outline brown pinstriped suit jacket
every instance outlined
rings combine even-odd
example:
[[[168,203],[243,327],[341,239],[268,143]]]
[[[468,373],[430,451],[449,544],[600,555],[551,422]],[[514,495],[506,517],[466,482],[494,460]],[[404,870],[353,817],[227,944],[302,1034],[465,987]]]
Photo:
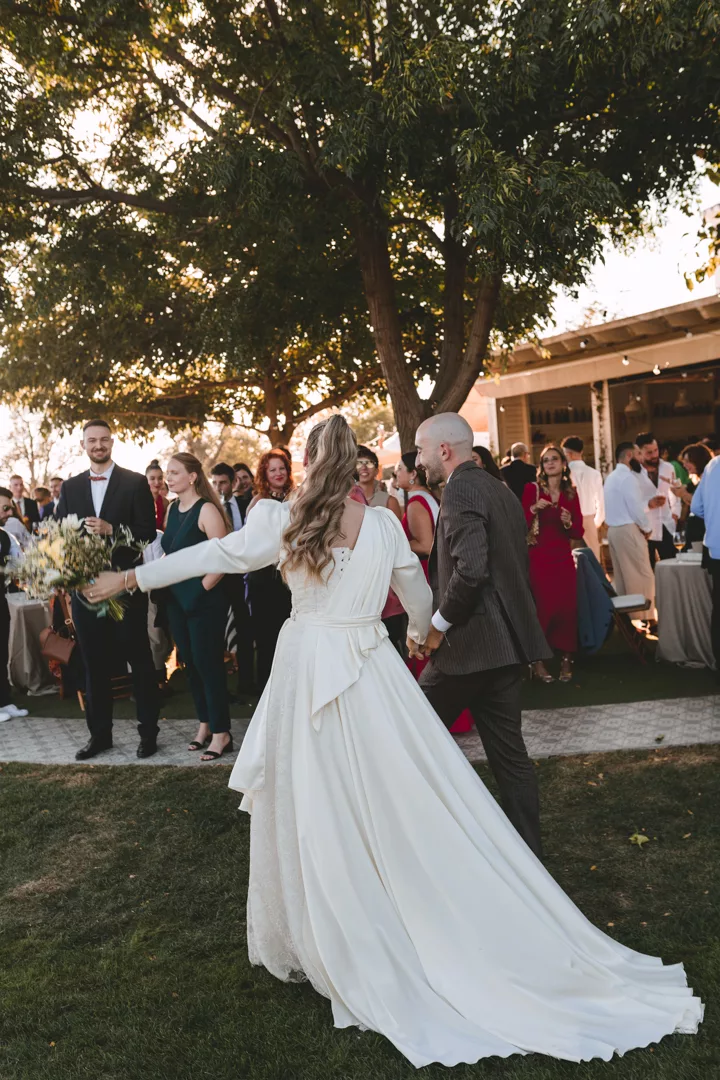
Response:
[[[436,608],[452,626],[434,657],[435,666],[445,674],[465,674],[546,658],[552,655],[540,626],[529,582],[525,516],[517,497],[502,483],[469,460],[456,468],[446,486],[429,564],[430,577]]]

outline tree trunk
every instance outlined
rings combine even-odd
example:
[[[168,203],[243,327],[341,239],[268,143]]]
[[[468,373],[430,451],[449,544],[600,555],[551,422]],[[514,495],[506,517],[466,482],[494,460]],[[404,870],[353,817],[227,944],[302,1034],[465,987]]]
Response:
[[[496,311],[501,282],[500,273],[481,281],[478,291],[467,345],[461,362],[454,372],[442,371],[438,381],[448,388],[437,401],[437,412],[457,412],[465,402],[477,379],[486,353]]]
[[[443,340],[440,365],[431,400],[433,407],[444,399],[452,387],[463,356],[465,332],[465,286],[467,255],[463,243],[452,234],[458,211],[458,198],[453,192],[448,195],[445,205],[445,235],[443,245],[444,267],[443,312]]]
[[[359,259],[377,353],[392,403],[402,449],[406,451],[415,448],[415,431],[427,414],[426,403],[419,397],[411,369],[405,358],[395,287],[390,261],[387,226],[366,216],[355,219],[355,234]]]

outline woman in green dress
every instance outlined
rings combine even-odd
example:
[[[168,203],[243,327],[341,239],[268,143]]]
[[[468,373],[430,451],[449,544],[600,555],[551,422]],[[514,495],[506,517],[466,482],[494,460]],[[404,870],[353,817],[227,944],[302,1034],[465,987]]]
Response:
[[[229,599],[222,583],[223,575],[207,574],[202,578],[195,578],[169,587],[166,593],[166,605],[169,624],[180,658],[184,663],[199,722],[198,732],[187,749],[194,753],[207,747],[201,757],[202,761],[215,760],[233,749],[224,658]],[[168,508],[165,530],[161,542],[163,551],[167,554],[198,544],[208,539],[225,536],[230,530],[224,511],[197,458],[187,453],[178,453],[170,460],[166,472],[168,486],[178,497]]]

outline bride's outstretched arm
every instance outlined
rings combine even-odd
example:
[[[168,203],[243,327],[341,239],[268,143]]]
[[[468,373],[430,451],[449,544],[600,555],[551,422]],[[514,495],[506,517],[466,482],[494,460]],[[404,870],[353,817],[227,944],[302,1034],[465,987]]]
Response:
[[[246,525],[237,532],[183,549],[137,568],[135,573],[139,589],[145,592],[208,574],[233,574],[250,572],[277,563],[280,554],[282,535],[286,515],[281,504],[271,500],[261,500],[248,515]]]
[[[395,555],[391,581],[391,586],[398,596],[409,618],[408,637],[422,644],[426,639],[430,628],[433,605],[432,592],[427,582],[423,569],[417,556],[413,553],[400,523],[395,515],[388,511],[394,525],[395,545]]]

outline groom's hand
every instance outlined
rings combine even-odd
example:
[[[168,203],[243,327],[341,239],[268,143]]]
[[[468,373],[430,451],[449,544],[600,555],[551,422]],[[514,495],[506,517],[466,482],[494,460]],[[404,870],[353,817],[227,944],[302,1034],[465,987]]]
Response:
[[[429,633],[422,647],[422,655],[428,658],[437,650],[444,640],[445,635],[433,626],[431,626]]]

